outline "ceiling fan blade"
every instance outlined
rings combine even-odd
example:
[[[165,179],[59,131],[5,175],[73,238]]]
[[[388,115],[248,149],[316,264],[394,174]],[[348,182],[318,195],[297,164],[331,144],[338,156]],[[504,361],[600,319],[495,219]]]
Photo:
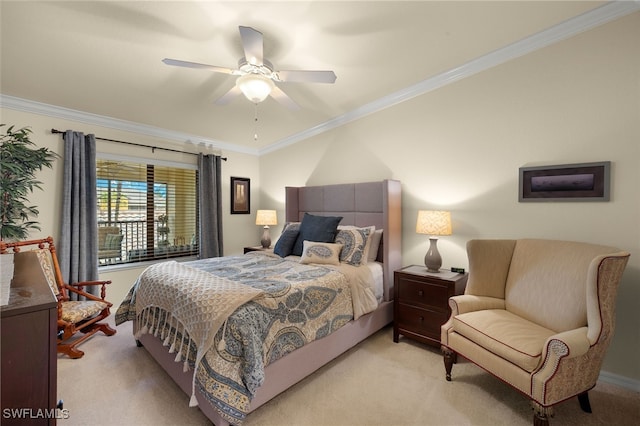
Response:
[[[242,93],[238,86],[234,85],[230,90],[221,97],[217,99],[214,103],[217,105],[225,105],[238,96],[242,94]]]
[[[207,70],[220,73],[231,74],[237,73],[237,70],[232,69],[223,67],[216,66],[197,63],[178,60],[166,58],[161,61],[168,65],[175,66]]]
[[[275,85],[270,94],[274,99],[286,107],[292,110],[299,110],[300,108],[298,104],[294,101],[285,93],[277,86]]]
[[[239,26],[239,28],[246,61],[251,64],[258,65],[263,65],[263,34],[260,32],[250,27]]]
[[[327,83],[331,84],[334,83],[337,77],[333,71],[317,71],[295,70],[281,70],[276,72],[277,75],[280,81],[285,82],[300,82],[323,83]]]

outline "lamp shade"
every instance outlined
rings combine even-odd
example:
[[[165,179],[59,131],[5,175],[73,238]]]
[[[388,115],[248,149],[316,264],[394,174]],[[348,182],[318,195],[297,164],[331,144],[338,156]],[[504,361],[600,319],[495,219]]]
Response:
[[[275,210],[257,210],[256,219],[256,225],[270,226],[271,225],[277,225],[277,216]]]
[[[451,216],[450,211],[437,211],[419,210],[416,227],[416,233],[431,235],[452,235]]]
[[[240,76],[236,81],[236,86],[240,89],[247,99],[255,103],[263,102],[269,95],[275,85],[271,79],[260,74],[255,74],[251,73]]]

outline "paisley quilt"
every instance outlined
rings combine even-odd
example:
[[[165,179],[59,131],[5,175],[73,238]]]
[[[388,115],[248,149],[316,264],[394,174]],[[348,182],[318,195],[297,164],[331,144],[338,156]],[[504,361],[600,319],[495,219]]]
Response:
[[[259,291],[258,295],[234,311],[216,333],[211,347],[199,361],[194,383],[223,417],[233,424],[241,424],[248,411],[251,399],[263,382],[265,366],[307,343],[326,336],[354,318],[354,300],[367,299],[361,285],[362,278],[354,280],[353,270],[345,272],[341,267],[307,264],[262,252],[251,252],[245,255],[206,259],[183,263],[187,267],[231,282],[243,284]],[[177,355],[176,360],[187,360],[191,368],[195,367],[196,355],[200,349],[185,329],[168,320],[172,313],[157,306],[138,306],[137,292],[143,284],[139,278],[116,312],[116,324],[136,318],[136,314],[146,310],[152,316],[151,323],[158,325],[154,331]],[[357,306],[356,311],[365,313],[376,308]],[[352,299],[352,292],[361,294]],[[354,281],[361,283],[354,286]]]

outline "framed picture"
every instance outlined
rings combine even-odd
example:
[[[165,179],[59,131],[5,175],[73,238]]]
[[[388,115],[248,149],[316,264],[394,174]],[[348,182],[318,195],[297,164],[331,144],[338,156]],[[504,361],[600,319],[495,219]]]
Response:
[[[554,201],[609,201],[610,193],[610,161],[602,162],[532,167],[520,167],[519,172],[519,202]]]
[[[231,177],[231,214],[250,214],[250,178]]]

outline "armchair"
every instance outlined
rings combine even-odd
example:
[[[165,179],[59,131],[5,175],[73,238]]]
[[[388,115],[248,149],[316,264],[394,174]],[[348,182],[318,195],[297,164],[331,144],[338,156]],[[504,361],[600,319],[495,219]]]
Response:
[[[122,244],[123,236],[119,227],[115,226],[105,226],[103,227],[98,227],[98,257],[99,261],[106,261],[110,263],[122,257]]]
[[[553,415],[553,405],[577,395],[582,411],[591,412],[587,391],[595,386],[606,351],[613,336],[617,288],[630,254],[611,247],[575,242],[547,240],[521,239],[517,240],[472,240],[468,242],[469,276],[465,294],[450,298],[451,316],[441,329],[441,341],[447,381],[451,381],[451,371],[457,355],[461,355],[530,398],[534,411],[533,425],[548,425],[548,418]]]
[[[96,281],[67,284],[63,281],[52,237],[45,239],[15,242],[0,241],[0,254],[14,253],[14,271],[11,287],[28,287],[36,280],[46,281],[58,301],[57,313],[58,335],[57,352],[65,354],[72,358],[80,358],[85,354],[75,347],[100,331],[109,337],[117,332],[107,324],[99,322],[109,317],[112,304],[105,300],[106,286],[112,281]],[[100,286],[100,296],[93,295],[85,291],[86,287]],[[73,301],[69,298],[71,293],[81,296],[84,300]],[[72,339],[78,331],[84,334],[82,336]],[[30,249],[22,251],[23,247],[30,247]]]

